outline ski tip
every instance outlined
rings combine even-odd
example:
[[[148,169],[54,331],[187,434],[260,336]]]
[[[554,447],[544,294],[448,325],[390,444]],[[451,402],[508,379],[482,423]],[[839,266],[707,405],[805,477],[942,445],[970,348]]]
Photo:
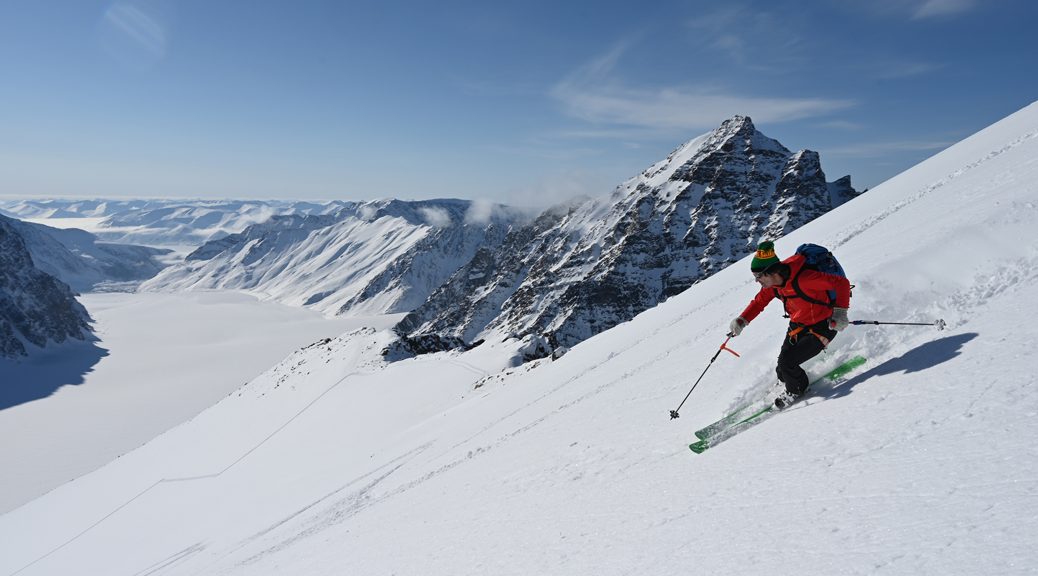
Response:
[[[689,445],[689,449],[696,454],[700,454],[706,450],[710,446],[701,440],[700,442],[696,442]]]

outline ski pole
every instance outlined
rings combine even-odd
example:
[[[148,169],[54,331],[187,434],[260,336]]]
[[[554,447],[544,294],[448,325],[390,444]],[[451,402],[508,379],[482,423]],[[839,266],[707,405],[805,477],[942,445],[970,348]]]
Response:
[[[670,411],[671,420],[680,417],[678,412],[690,396],[692,392],[705,375],[707,371],[722,351],[726,350],[739,358],[739,354],[733,350],[727,347],[727,344],[734,335],[730,332],[725,340],[721,345],[719,349],[710,360],[703,372],[693,385],[689,392],[679,405],[678,408]]]
[[[888,322],[868,320],[855,320],[850,322],[850,324],[857,325],[900,325],[923,326],[935,326],[940,331],[945,329],[946,325],[945,321],[943,319],[939,319],[933,322],[925,323],[893,322]]]

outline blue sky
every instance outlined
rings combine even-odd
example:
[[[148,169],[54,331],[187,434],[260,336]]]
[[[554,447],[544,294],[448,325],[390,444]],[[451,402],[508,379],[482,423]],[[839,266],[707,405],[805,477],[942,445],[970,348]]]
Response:
[[[1024,0],[719,1],[622,1],[423,2],[412,0],[348,1],[0,0],[0,196],[179,197],[342,199],[460,197],[541,206],[576,194],[603,195],[682,144],[735,114],[750,115],[759,129],[792,149],[817,149],[830,181],[849,173],[859,189],[873,186],[1038,99],[1036,3]]]

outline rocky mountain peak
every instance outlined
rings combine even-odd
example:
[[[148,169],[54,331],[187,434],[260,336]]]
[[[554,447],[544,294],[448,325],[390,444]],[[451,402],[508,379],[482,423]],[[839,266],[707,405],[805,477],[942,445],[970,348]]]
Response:
[[[795,153],[757,130],[748,116],[734,116],[712,131],[679,146],[669,156],[619,186],[609,198],[592,199],[563,213],[551,210],[531,225],[513,228],[497,251],[482,251],[397,326],[398,334],[411,339],[434,334],[444,343],[453,337],[469,343],[495,332],[523,338],[538,338],[567,347],[628,319],[751,253],[761,238],[778,238],[854,196],[848,184],[827,184],[818,153],[806,149]]]
[[[731,137],[735,137],[748,138],[753,136],[757,131],[750,117],[741,115],[736,115],[731,118],[724,120],[717,129],[714,130],[714,134],[722,138]]]
[[[777,141],[766,136],[757,130],[750,117],[737,115],[725,121],[711,133],[710,143],[720,151],[729,154],[739,154],[752,155],[757,152],[764,151],[776,152],[789,155],[790,151]]]

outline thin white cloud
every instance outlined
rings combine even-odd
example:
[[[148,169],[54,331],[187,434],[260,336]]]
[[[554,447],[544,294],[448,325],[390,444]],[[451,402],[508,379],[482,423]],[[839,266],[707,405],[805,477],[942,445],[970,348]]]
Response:
[[[358,210],[358,219],[365,221],[372,221],[377,214],[377,209],[373,206],[367,205],[363,205]]]
[[[877,17],[886,18],[921,20],[931,18],[948,17],[964,13],[976,8],[981,4],[976,0],[872,0],[868,2],[861,2],[857,0],[839,0],[841,4]]]
[[[105,15],[106,21],[143,49],[157,56],[165,55],[166,47],[166,35],[164,30],[157,20],[136,6],[130,4],[120,3],[109,8]]]
[[[875,66],[878,70],[874,75],[877,79],[884,80],[893,80],[918,76],[928,74],[946,67],[946,65],[937,63],[904,61],[898,62],[894,61]]]
[[[847,156],[871,158],[881,157],[890,154],[906,152],[922,152],[942,150],[954,144],[955,140],[940,141],[936,140],[931,141],[907,140],[903,141],[860,143],[823,150],[826,155],[837,156]]]
[[[560,171],[540,176],[531,181],[520,184],[506,191],[503,202],[510,206],[523,208],[557,206],[565,202],[581,201],[598,196],[615,187],[616,183],[597,171],[568,168]]]
[[[626,46],[622,44],[574,72],[553,87],[551,94],[569,115],[599,126],[620,126],[639,129],[662,130],[701,130],[715,127],[719,121],[737,114],[749,115],[759,122],[783,122],[819,116],[850,107],[854,104],[851,100],[816,98],[787,98],[738,94],[713,87],[691,86],[629,86],[614,78],[613,71]]]
[[[106,10],[97,27],[96,36],[100,48],[118,63],[135,70],[147,70],[153,68],[165,58],[169,50],[170,40],[166,21],[169,19],[158,4],[141,0],[124,0],[113,4]]]
[[[954,15],[972,10],[977,4],[976,0],[927,0],[913,13],[913,19],[922,19]]]
[[[491,202],[477,199],[471,202],[469,209],[466,212],[464,219],[465,224],[470,224],[485,225],[489,223],[496,209],[496,205]]]
[[[762,74],[775,75],[791,74],[811,64],[812,56],[800,31],[802,23],[787,13],[763,11],[760,6],[754,6],[743,3],[728,2],[714,7],[707,7],[685,22],[685,26],[691,33],[689,40],[703,49],[717,53],[730,60],[733,64]]]
[[[857,131],[865,128],[862,124],[844,120],[833,120],[820,123],[819,127],[838,130],[849,131]]]
[[[417,210],[425,222],[429,225],[435,228],[441,228],[449,226],[451,223],[451,218],[448,212],[444,208],[428,207],[424,207]]]

